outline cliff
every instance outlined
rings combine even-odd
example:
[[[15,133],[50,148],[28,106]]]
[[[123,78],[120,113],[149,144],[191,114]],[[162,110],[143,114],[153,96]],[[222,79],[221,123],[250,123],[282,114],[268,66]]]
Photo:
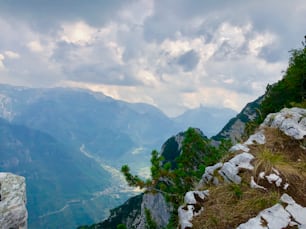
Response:
[[[126,228],[133,229],[141,229],[146,228],[148,224],[153,223],[158,228],[164,228],[168,224],[170,217],[171,208],[169,204],[165,200],[162,194],[158,193],[154,194],[150,193],[144,193],[131,198],[122,205],[112,210],[110,215],[108,219],[100,223],[89,226],[82,226],[78,228],[83,229],[110,229],[117,228],[118,225],[125,225]]]
[[[229,139],[234,143],[236,143],[240,141],[245,132],[246,124],[248,122],[256,119],[258,115],[258,110],[261,103],[265,96],[264,94],[252,102],[248,103],[242,110],[242,111],[233,118],[229,120],[229,121],[222,129],[218,134],[212,137],[212,139],[217,141],[223,139]]]
[[[26,187],[25,178],[20,176],[15,175],[10,173],[2,173],[1,171],[0,176],[0,222],[1,228],[26,229],[27,227],[27,221],[28,215],[26,207]]]

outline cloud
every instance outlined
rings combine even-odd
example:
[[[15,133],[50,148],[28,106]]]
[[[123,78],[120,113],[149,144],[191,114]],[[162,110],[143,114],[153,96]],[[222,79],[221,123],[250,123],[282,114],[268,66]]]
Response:
[[[199,61],[199,57],[197,53],[193,50],[190,50],[182,55],[178,58],[177,63],[181,66],[182,66],[184,71],[192,71],[197,65]]]
[[[19,59],[20,57],[21,56],[17,53],[13,51],[8,50],[4,52],[4,53],[7,58],[14,59]]]
[[[0,71],[6,70],[5,69],[5,67],[3,62],[5,58],[4,55],[0,54]]]
[[[123,0],[103,1],[94,0],[90,2],[74,0],[60,1],[21,1],[0,1],[0,33],[2,34],[0,46],[0,69],[5,70],[0,82],[40,87],[57,85],[61,86],[82,87],[103,92],[115,98],[133,102],[146,102],[157,106],[170,115],[176,115],[188,108],[193,108],[201,104],[215,106],[229,107],[239,111],[245,103],[260,96],[265,90],[266,84],[275,82],[282,77],[281,71],[285,70],[288,60],[288,50],[299,46],[304,34],[306,9],[303,5],[303,0],[289,2],[273,0],[263,3],[259,1],[201,1],[167,0],[163,1],[143,0],[121,1]]]
[[[82,21],[78,21],[78,22],[66,24],[66,23],[62,25],[62,33],[60,39],[68,43],[70,43],[78,45],[84,45],[92,43],[94,39],[94,34],[97,33],[97,30],[89,25]]]

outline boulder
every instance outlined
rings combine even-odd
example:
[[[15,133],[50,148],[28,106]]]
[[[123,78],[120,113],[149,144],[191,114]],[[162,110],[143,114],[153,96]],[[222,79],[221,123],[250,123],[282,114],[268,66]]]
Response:
[[[223,164],[222,168],[219,170],[219,174],[226,180],[230,182],[234,182],[234,183],[238,184],[241,182],[241,178],[238,174],[241,169],[253,170],[254,167],[252,166],[251,162],[254,157],[252,154],[244,152],[244,153],[239,154],[227,162]]]
[[[297,108],[293,108],[289,109],[285,108],[280,111],[280,112],[276,113],[272,113],[268,115],[261,126],[261,128],[264,127],[271,127],[280,129],[283,132],[288,136],[289,136],[295,139],[299,140],[303,139],[306,135],[306,109]]]
[[[27,223],[28,213],[26,207],[26,187],[25,178],[20,176],[15,175],[10,173],[0,173],[0,194],[1,198],[0,203],[0,222],[1,228],[10,228],[27,229]]]

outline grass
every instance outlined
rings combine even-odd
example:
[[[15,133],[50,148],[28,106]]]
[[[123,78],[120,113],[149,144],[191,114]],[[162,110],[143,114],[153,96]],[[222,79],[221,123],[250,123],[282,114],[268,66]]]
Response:
[[[256,155],[254,170],[253,170],[255,175],[257,176],[260,172],[264,171],[266,174],[272,172],[272,168],[278,169],[279,167],[283,167],[287,164],[285,158],[282,154],[277,152],[275,153],[271,151],[271,150],[267,148],[264,148],[260,150],[259,151]]]
[[[243,183],[239,185],[235,184],[226,184],[218,186],[211,187],[210,192],[210,196],[204,204],[204,211],[199,217],[195,217],[193,221],[193,228],[209,229],[234,228],[243,222],[246,222],[249,218],[254,217],[258,214],[258,212],[275,204],[279,201],[280,193],[276,191],[270,192],[263,192],[259,190],[254,189],[250,189],[248,183]]]
[[[198,216],[193,219],[193,228],[209,229],[234,228],[254,217],[262,210],[270,207],[279,202],[280,196],[285,192],[294,198],[296,202],[303,206],[306,206],[306,150],[301,145],[306,140],[294,140],[283,134],[280,130],[271,128],[265,128],[266,143],[263,145],[249,145],[250,153],[256,157],[252,162],[254,169],[253,171],[242,171],[238,174],[242,177],[242,183],[238,185],[224,182],[221,181],[220,185],[216,186],[209,184],[202,188],[209,189],[210,194],[208,199],[203,203],[204,211]],[[267,188],[267,191],[256,189],[251,189],[249,185],[252,175],[256,179],[259,173],[263,171],[268,175],[273,172],[273,168],[278,171],[283,181],[282,186],[287,182],[290,184],[286,191],[281,187],[276,187],[275,184],[271,184],[266,180],[261,180],[257,179],[257,183]],[[236,155],[232,153],[223,158],[227,160]],[[215,170],[215,175],[219,175]]]

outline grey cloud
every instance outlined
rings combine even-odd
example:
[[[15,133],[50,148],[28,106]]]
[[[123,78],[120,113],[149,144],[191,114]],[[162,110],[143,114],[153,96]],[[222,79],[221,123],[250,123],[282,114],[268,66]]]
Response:
[[[261,50],[260,54],[259,52],[259,57],[262,58],[271,63],[273,63],[277,62],[282,61],[282,57],[288,55],[288,51],[283,49],[284,50],[280,50],[270,46],[268,46]]]
[[[199,57],[197,53],[193,50],[191,50],[183,54],[177,59],[177,63],[182,67],[184,71],[192,71],[197,65],[199,61]]]
[[[88,64],[90,65],[78,66],[77,68],[73,69],[65,70],[65,68],[64,67],[64,71],[69,78],[69,80],[76,81],[87,82],[101,84],[115,85],[134,86],[140,86],[143,84],[137,80],[124,69],[114,67],[112,68],[104,68],[98,65],[94,65]]]
[[[149,98],[157,97],[154,93],[159,93],[156,102],[165,109],[171,109],[177,105],[177,95],[182,92],[196,92],[199,87],[216,87],[230,90],[236,93],[241,93],[258,96],[256,88],[251,88],[250,84],[276,80],[282,73],[272,66],[288,61],[289,49],[301,46],[300,43],[304,36],[306,25],[306,8],[303,0],[287,1],[272,0],[266,1],[246,1],[240,0],[234,1],[222,0],[218,1],[194,0],[155,0],[153,14],[137,24],[138,17],[134,18],[135,9],[131,9],[131,3],[142,4],[135,0],[93,0],[89,1],[77,0],[0,0],[0,30],[1,34],[0,53],[10,50],[21,54],[19,59],[5,59],[4,64],[7,68],[5,82],[11,82],[33,86],[47,86],[66,80],[117,85],[143,85],[134,73],[141,69],[149,72],[160,81],[164,91],[168,91],[171,86],[171,97],[155,88]],[[63,42],[56,42],[61,32],[59,26],[66,22],[75,22],[81,20],[94,27],[100,28],[106,25],[115,25],[107,36],[85,46],[80,46]],[[158,45],[166,39],[171,40],[188,42],[199,37],[203,38],[205,47],[189,51],[175,58],[159,49]],[[240,27],[250,23],[253,28],[243,34],[245,41],[235,47],[226,41],[222,43],[217,34],[219,27],[225,22],[234,26]],[[276,37],[275,43],[264,46],[256,57],[249,58],[248,42],[261,34],[272,34]],[[44,46],[51,46],[47,53],[33,53],[28,50],[27,43],[38,40]],[[123,54],[122,63],[115,58],[116,50],[106,46],[113,42],[119,46]],[[201,52],[210,45],[215,53],[207,62],[205,58],[206,53]],[[184,81],[189,75],[193,76],[196,74],[194,81]],[[172,80],[183,79],[184,82],[166,84]],[[205,66],[199,66],[199,57],[204,57],[201,61]],[[122,8],[127,15],[120,15]],[[50,52],[54,53],[51,57],[47,56]],[[186,71],[194,71],[191,75]],[[129,15],[134,20],[129,20]]]
[[[222,44],[214,54],[211,58],[211,60],[220,61],[225,61],[231,59],[236,59],[242,56],[240,55],[243,54],[245,52],[242,47],[236,48],[233,47],[226,41],[222,43]]]
[[[112,60],[108,49],[104,45],[103,43],[98,43],[93,45],[89,45],[84,47],[80,47],[77,45],[64,42],[58,42],[56,48],[52,57],[53,60],[61,65],[62,72],[63,72],[68,80],[85,82],[115,85],[141,85],[141,83],[130,73],[131,71],[128,66],[122,65],[117,64]],[[84,61],[82,55],[82,49],[89,49],[89,54],[85,51],[87,55]]]
[[[226,21],[235,25],[243,25],[249,22],[253,25],[252,33],[259,33],[270,32],[278,35],[278,44],[267,58],[276,59],[277,54],[279,59],[284,59],[288,58],[287,52],[295,45],[299,46],[300,42],[303,38],[305,32],[306,20],[302,19],[306,12],[304,5],[304,0],[288,1],[283,1],[273,0],[262,2],[264,1],[203,1],[165,0],[165,1],[155,1],[155,9],[156,13],[150,18],[146,22],[144,34],[147,41],[156,41],[160,42],[167,38],[173,37],[178,31],[184,35],[189,37],[198,36],[204,36],[207,42],[211,42],[216,28],[222,23]],[[194,18],[202,18],[203,22],[196,30],[188,23]]]
[[[105,23],[105,21],[110,21],[117,11],[127,5],[129,1],[119,0],[102,0],[104,1],[96,0],[87,1],[77,0],[51,0],[53,1],[45,0],[29,0],[25,1],[13,0],[8,1],[0,1],[0,13],[1,15],[15,20],[17,18],[23,21],[29,21],[32,26],[43,31],[58,24],[62,21],[84,20],[91,25],[100,25]]]

